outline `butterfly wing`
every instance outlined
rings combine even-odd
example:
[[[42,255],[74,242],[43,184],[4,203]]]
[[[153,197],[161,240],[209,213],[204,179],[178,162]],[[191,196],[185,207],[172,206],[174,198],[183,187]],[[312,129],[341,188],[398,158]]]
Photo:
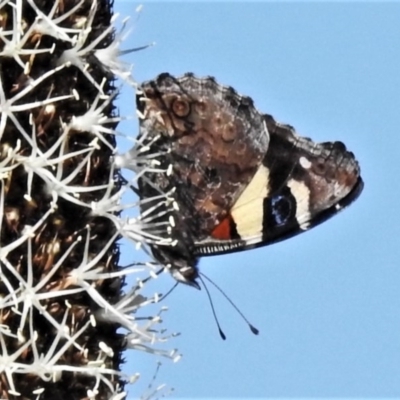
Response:
[[[196,280],[198,258],[195,253],[195,242],[209,237],[211,230],[226,217],[258,170],[268,148],[269,136],[264,118],[255,108],[251,99],[240,95],[232,88],[220,85],[212,77],[198,78],[189,73],[177,78],[165,72],[153,80],[143,83],[137,96],[137,107],[139,115],[140,129],[136,154],[140,155],[139,167],[140,175],[138,182],[142,216],[146,216],[144,228],[147,235],[156,239],[150,246],[154,256],[162,264],[168,266],[175,279],[198,288]],[[162,201],[164,193],[169,193],[173,201]]]
[[[178,79],[164,72],[154,80],[141,85],[141,94],[137,97],[138,109],[142,115],[140,122],[140,138],[148,136],[150,144],[148,154],[159,154],[157,160],[164,169],[172,166],[170,174],[146,174],[147,181],[140,179],[139,186],[141,197],[147,199],[157,194],[155,187],[160,193],[175,189],[174,197],[179,208],[175,216],[179,227],[174,234],[179,235],[182,229],[191,230],[189,235],[199,240],[208,237],[214,226],[224,218],[250,182],[261,164],[268,147],[269,137],[264,118],[255,108],[251,99],[240,95],[232,88],[218,84],[212,77],[198,78],[191,74],[186,74]]]
[[[238,251],[271,244],[291,237],[307,230],[327,220],[356,199],[363,189],[363,182],[360,176],[360,168],[353,154],[347,150],[344,144],[340,142],[316,143],[309,139],[298,136],[291,126],[277,123],[270,115],[264,115],[270,136],[269,148],[257,173],[231,209],[228,215],[216,225],[208,238],[195,243],[196,255],[210,255]]]

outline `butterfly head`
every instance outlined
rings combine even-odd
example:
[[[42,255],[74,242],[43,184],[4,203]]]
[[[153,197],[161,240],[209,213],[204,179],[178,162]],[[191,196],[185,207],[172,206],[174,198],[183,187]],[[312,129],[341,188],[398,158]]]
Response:
[[[190,286],[200,290],[200,286],[196,279],[198,278],[198,269],[197,267],[198,259],[193,256],[187,251],[182,251],[174,247],[154,247],[152,250],[153,254],[157,261],[166,266],[174,279],[179,282]]]

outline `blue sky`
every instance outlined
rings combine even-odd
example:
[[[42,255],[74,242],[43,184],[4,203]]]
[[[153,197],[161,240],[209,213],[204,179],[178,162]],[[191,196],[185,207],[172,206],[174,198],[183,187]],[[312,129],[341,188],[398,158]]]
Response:
[[[125,60],[134,63],[134,76],[137,81],[151,79],[163,71],[178,75],[190,71],[200,76],[209,75],[251,97],[259,110],[274,115],[277,120],[293,125],[299,133],[319,141],[341,140],[355,153],[361,165],[365,188],[359,200],[335,218],[304,234],[275,245],[241,253],[201,259],[200,270],[220,285],[260,331],[260,336],[254,336],[229,304],[211,287],[214,304],[227,339],[224,343],[218,335],[205,292],[181,286],[172,293],[166,302],[169,308],[164,317],[164,326],[173,332],[181,332],[181,336],[168,343],[184,355],[177,365],[164,360],[156,382],[175,387],[174,397],[256,397],[342,397],[400,397],[400,178],[400,3],[322,2],[280,3],[274,2],[236,3],[145,2],[142,14],[124,48],[139,46],[155,41],[157,46],[125,56]],[[142,371],[141,383],[131,388],[131,396],[137,396],[150,380],[155,368],[155,356],[127,353],[126,371]],[[133,114],[134,94],[127,89],[118,101],[122,115]],[[116,0],[115,9],[123,15],[133,15],[137,2]],[[145,258],[130,247],[124,245],[122,263]],[[133,120],[120,126],[125,133],[138,134],[137,121]],[[171,278],[165,276],[157,290],[164,291],[171,286]]]

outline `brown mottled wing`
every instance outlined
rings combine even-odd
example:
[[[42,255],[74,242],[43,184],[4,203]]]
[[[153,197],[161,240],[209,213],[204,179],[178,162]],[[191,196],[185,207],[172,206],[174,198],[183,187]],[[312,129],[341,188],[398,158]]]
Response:
[[[244,250],[274,243],[296,235],[321,223],[334,215],[357,198],[363,187],[359,166],[353,154],[347,150],[343,143],[337,142],[316,143],[309,139],[298,136],[291,126],[277,123],[270,115],[264,115],[270,136],[269,148],[257,173],[230,211],[229,215],[215,228],[209,238],[195,243],[197,255],[209,255]]]
[[[157,159],[163,167],[173,166],[171,174],[147,174],[147,181],[143,180],[139,181],[139,190],[142,198],[148,198],[156,194],[154,187],[163,193],[176,187],[176,199],[179,209],[175,216],[181,229],[193,231],[186,234],[200,240],[208,236],[215,225],[224,218],[252,179],[261,164],[268,147],[269,137],[263,116],[256,110],[250,98],[238,95],[234,89],[217,84],[213,77],[197,78],[192,74],[186,74],[178,79],[164,72],[154,80],[143,83],[139,89],[144,93],[137,96],[138,111],[143,115],[140,121],[140,136],[151,144],[149,153],[160,153]]]

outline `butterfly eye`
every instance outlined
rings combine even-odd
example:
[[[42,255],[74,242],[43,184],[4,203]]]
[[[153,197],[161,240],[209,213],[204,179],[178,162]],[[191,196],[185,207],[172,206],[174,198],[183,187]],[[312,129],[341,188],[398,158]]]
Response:
[[[187,101],[182,99],[176,98],[172,103],[172,107],[171,107],[174,114],[178,117],[185,117],[189,115],[191,110],[190,103]]]
[[[276,226],[284,225],[289,220],[293,213],[293,206],[290,200],[287,196],[281,195],[277,195],[271,199],[271,213],[274,219]]]

